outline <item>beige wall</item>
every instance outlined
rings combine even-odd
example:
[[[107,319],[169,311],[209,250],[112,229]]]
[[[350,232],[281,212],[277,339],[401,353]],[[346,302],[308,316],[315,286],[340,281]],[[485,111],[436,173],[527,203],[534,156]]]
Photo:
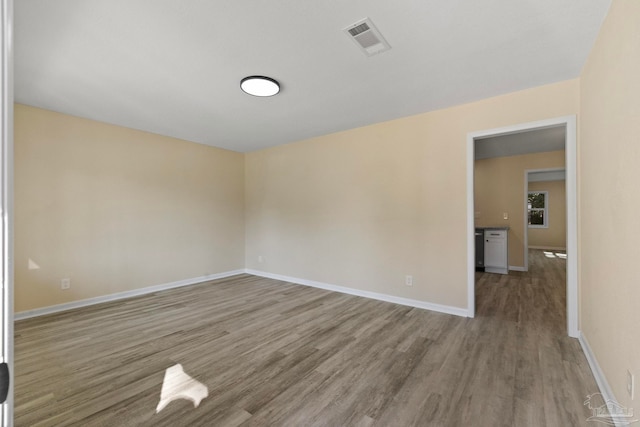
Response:
[[[638,250],[640,231],[638,186],[640,181],[640,2],[636,0],[613,0],[610,11],[582,73],[580,84],[581,103],[579,160],[580,204],[580,257],[579,268],[581,303],[581,329],[588,340],[617,400],[623,405],[640,410],[640,286],[638,267]],[[626,390],[626,369],[636,375],[636,399],[631,401]]]
[[[528,243],[529,247],[547,248],[562,248],[566,249],[566,199],[565,180],[560,181],[530,182],[528,187],[530,191],[547,191],[549,206],[547,207],[548,221],[548,228],[528,228]]]
[[[15,308],[16,312],[242,268],[244,264],[244,160],[241,154],[20,105],[15,105]],[[71,278],[71,290],[60,290],[60,279]],[[37,270],[27,269],[29,258],[41,267]]]
[[[559,151],[485,159],[475,161],[474,176],[474,202],[475,226],[506,226],[510,227],[508,235],[508,261],[510,266],[519,267],[524,267],[525,240],[524,205],[525,178],[523,173],[528,169],[559,168],[565,166],[565,150]],[[508,219],[504,221],[502,213],[508,213]]]
[[[469,132],[578,113],[578,81],[572,80],[506,95],[456,107],[374,125],[246,154],[246,200],[247,268],[463,308],[467,306],[466,139]],[[414,285],[408,288],[404,283],[404,275],[414,275]],[[265,257],[261,264],[258,260],[259,256]]]

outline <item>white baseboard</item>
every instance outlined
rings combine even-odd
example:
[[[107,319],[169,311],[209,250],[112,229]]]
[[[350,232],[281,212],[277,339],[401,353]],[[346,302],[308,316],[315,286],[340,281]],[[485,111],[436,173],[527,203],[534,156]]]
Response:
[[[214,274],[189,279],[132,290],[120,292],[108,295],[86,299],[35,309],[14,313],[14,319],[15,321],[56,313],[73,309],[132,297],[151,293],[200,283],[204,282],[228,277],[245,273],[244,269],[237,270]]]
[[[518,271],[523,272],[527,271],[524,267],[520,266],[510,266],[509,265],[508,270],[513,271]]]
[[[276,274],[246,268],[245,273],[253,275],[293,283],[332,291],[347,294],[389,302],[443,313],[464,317],[470,317],[467,309],[452,306],[448,306],[417,300],[385,294],[367,291],[324,283],[310,280],[297,278]]]
[[[560,247],[542,246],[528,246],[528,249],[554,250],[562,251],[566,251],[566,247]]]
[[[611,389],[605,376],[600,367],[587,339],[581,331],[579,333],[578,339],[588,362],[597,384],[604,400],[617,402],[616,398]],[[618,427],[627,426],[627,423],[620,423],[620,421],[614,419],[615,425]]]

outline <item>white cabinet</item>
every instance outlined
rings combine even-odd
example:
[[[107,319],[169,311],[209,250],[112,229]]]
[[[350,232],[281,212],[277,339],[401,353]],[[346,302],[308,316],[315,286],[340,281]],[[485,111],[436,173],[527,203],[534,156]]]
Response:
[[[484,261],[485,271],[492,273],[508,274],[508,251],[507,236],[508,230],[502,230],[486,229],[484,233],[485,240],[484,247]]]

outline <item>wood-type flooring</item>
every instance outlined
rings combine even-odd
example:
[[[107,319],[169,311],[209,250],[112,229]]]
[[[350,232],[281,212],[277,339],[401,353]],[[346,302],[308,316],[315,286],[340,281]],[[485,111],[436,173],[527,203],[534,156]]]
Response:
[[[565,260],[555,255],[551,259],[542,251],[530,251],[530,272],[502,275],[476,272],[476,318],[470,319],[248,275],[234,277],[15,322],[15,426],[453,426],[582,426],[591,412],[583,404],[586,396],[599,391],[578,341],[567,336],[565,312]],[[170,403],[160,413],[156,413],[166,369],[179,363],[188,375],[205,385],[209,392],[196,409],[190,400],[180,399]]]

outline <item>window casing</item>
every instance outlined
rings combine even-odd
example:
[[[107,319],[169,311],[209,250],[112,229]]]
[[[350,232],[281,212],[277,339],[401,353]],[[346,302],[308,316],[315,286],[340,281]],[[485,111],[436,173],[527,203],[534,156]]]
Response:
[[[528,228],[548,228],[548,191],[528,191]]]

